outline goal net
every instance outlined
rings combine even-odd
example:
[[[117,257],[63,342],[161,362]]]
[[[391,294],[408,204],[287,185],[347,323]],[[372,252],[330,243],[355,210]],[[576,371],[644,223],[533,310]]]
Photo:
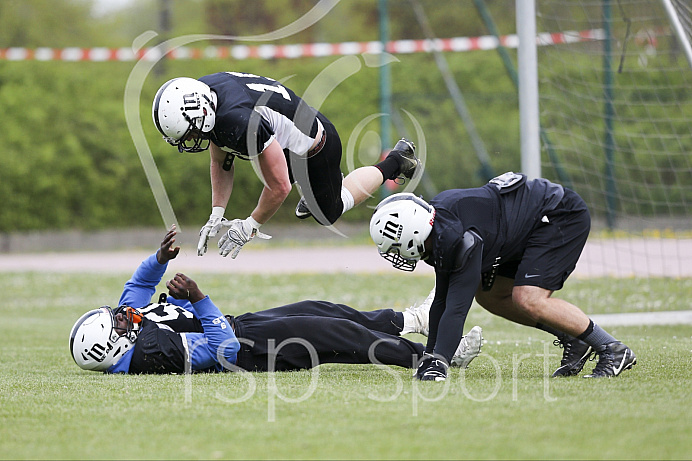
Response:
[[[592,236],[586,250],[592,252],[588,260],[597,266],[588,268],[592,274],[652,277],[692,277],[692,62],[688,61],[681,38],[690,42],[692,0],[639,0],[535,0],[539,41],[555,43],[557,36],[562,37],[556,45],[538,46],[539,100],[541,125],[543,132],[542,175],[565,184],[579,192],[589,205],[593,221]],[[668,6],[672,6],[679,23],[673,24]]]

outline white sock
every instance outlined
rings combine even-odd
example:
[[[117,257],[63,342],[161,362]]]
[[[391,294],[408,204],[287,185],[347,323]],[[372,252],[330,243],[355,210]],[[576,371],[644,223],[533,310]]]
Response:
[[[355,203],[354,197],[348,189],[342,185],[341,192],[341,198],[343,203],[343,207],[342,214],[346,213],[346,212],[354,207]]]
[[[403,314],[404,321],[404,325],[400,335],[411,333],[417,333],[416,321],[414,315],[408,311],[404,311]]]

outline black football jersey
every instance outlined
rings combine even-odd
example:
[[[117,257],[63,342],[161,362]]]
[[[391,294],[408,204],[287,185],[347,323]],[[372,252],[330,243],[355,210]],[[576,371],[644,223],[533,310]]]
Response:
[[[133,352],[128,372],[132,374],[151,374],[184,373],[188,356],[186,340],[183,334],[174,332],[164,324],[160,325],[145,318],[142,323]]]
[[[203,328],[200,320],[191,312],[181,307],[174,304],[163,302],[152,303],[137,310],[146,318],[151,321],[161,325],[165,325],[175,332],[192,332],[203,333]]]
[[[291,90],[275,80],[257,75],[237,72],[219,72],[198,79],[208,85],[217,95],[215,127],[210,134],[211,141],[225,151],[246,160],[254,157],[263,151],[275,138],[287,156],[291,153],[298,155],[305,155],[314,142],[320,122],[316,117],[318,112],[307,104]]]
[[[520,258],[531,230],[536,223],[549,211],[555,209],[564,195],[563,187],[543,179],[524,181],[506,192],[492,183],[479,188],[447,190],[434,197],[429,203],[435,207],[436,213],[433,229],[431,234],[433,244],[432,253],[426,261],[440,270],[447,271],[455,270],[456,256],[464,234],[468,230],[474,230],[483,240],[482,271],[488,271],[499,255],[504,262]]]
[[[204,331],[200,320],[191,312],[174,304],[162,302],[148,304],[138,309],[144,318],[133,352],[129,373],[140,374],[184,373],[188,356],[186,340],[184,334],[189,332],[200,333]]]

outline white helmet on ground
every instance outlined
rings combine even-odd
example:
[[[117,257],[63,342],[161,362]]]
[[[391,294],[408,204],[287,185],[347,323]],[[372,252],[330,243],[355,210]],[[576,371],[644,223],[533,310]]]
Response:
[[[70,349],[73,359],[79,367],[85,370],[104,371],[119,361],[125,353],[132,349],[137,338],[138,326],[128,321],[128,327],[124,335],[119,335],[115,328],[114,314],[110,307],[105,306],[89,311],[79,318],[71,330],[70,339]],[[135,315],[139,315],[135,309],[127,308],[133,310]]]
[[[383,200],[376,208],[370,223],[370,235],[378,248],[380,255],[392,263],[395,268],[407,271],[412,271],[425,252],[424,243],[431,232],[435,215],[435,208],[412,193],[397,193]]]
[[[198,80],[186,77],[181,77],[170,80],[161,86],[154,99],[152,107],[152,116],[157,129],[162,133],[165,140],[170,144],[178,147],[179,152],[201,152],[209,147],[208,133],[214,128],[215,122],[216,96],[209,86]]]

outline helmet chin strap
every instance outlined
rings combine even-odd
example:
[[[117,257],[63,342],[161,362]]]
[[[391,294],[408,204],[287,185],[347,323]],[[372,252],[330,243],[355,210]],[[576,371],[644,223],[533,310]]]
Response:
[[[417,245],[417,251],[419,255],[423,256],[425,252],[425,249],[424,244],[421,244]]]
[[[202,97],[208,102],[210,106],[213,111],[216,111],[216,106],[215,102],[216,100],[215,93],[212,92],[212,99],[203,94]]]

